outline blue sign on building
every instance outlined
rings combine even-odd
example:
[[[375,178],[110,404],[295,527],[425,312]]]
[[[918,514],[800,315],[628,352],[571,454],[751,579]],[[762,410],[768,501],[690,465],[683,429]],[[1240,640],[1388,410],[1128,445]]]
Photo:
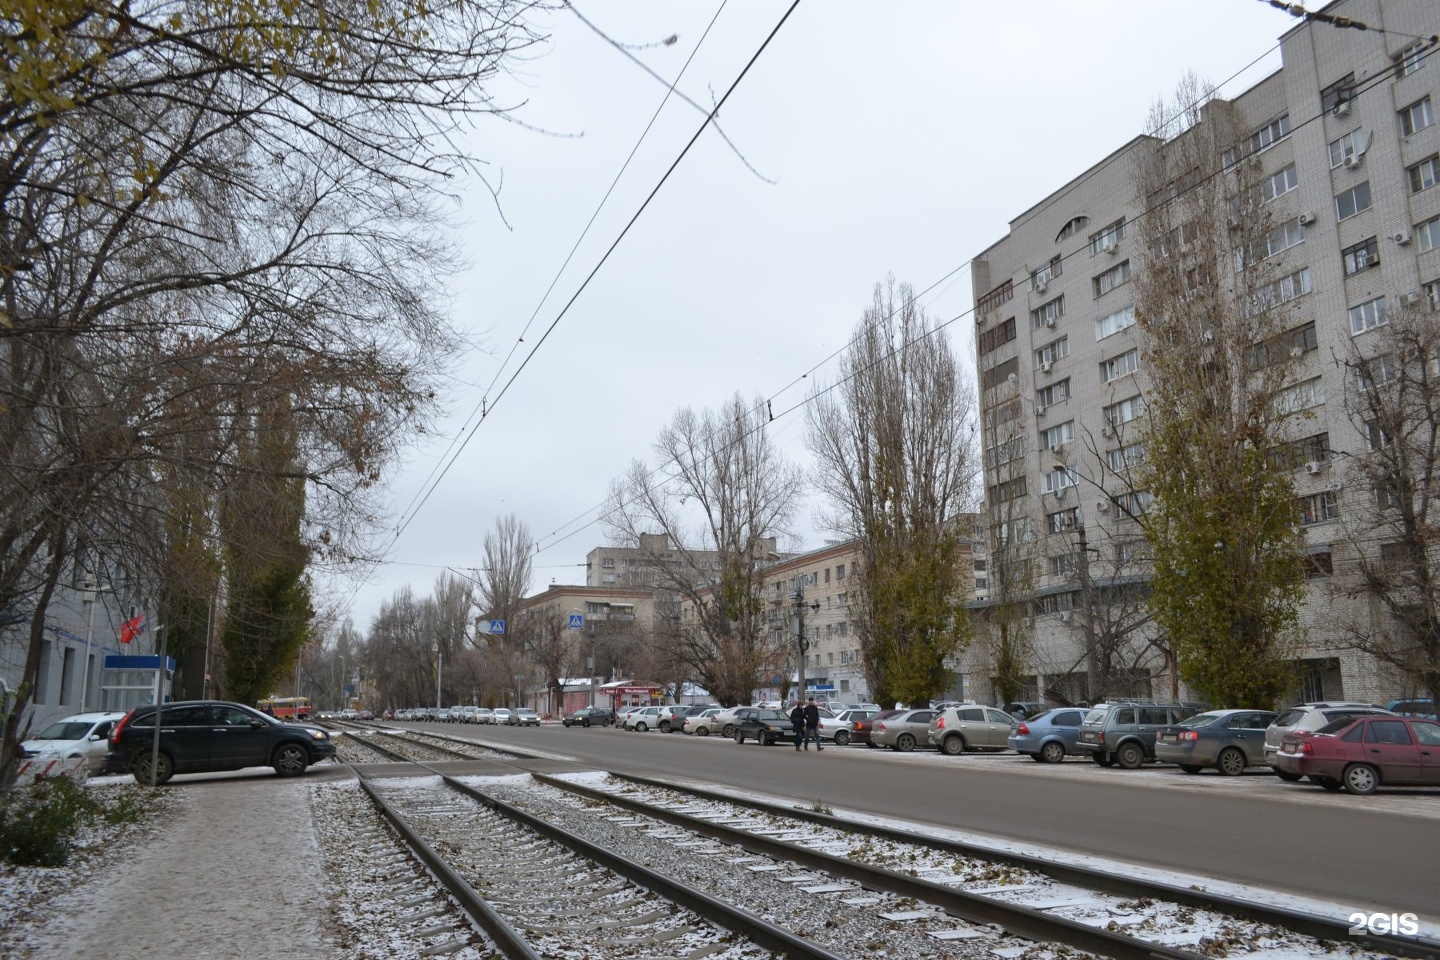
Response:
[[[571,614],[568,618],[568,629],[582,629],[584,620],[583,615],[577,614]]]
[[[499,619],[497,620],[490,620],[488,632],[491,635],[505,635],[505,620]]]

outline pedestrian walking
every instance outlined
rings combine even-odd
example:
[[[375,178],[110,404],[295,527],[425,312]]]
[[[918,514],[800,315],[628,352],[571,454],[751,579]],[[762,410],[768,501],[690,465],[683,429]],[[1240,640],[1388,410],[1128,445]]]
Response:
[[[804,730],[802,735],[807,741],[805,747],[808,751],[808,741],[812,736],[818,752],[823,750],[818,729],[819,725],[819,710],[814,698],[810,697],[804,709]]]
[[[808,744],[806,744],[805,709],[803,704],[797,700],[789,716],[794,730],[795,751],[800,752],[803,743],[808,751]]]

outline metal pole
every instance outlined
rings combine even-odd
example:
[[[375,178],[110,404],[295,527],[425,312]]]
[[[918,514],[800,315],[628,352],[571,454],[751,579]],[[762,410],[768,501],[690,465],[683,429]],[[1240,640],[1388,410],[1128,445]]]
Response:
[[[210,660],[214,621],[214,604],[215,598],[213,594],[207,600],[207,627],[202,680],[202,699],[209,699],[210,669]]]
[[[150,787],[157,787],[158,761],[164,692],[164,676],[168,633],[160,638],[159,659],[156,672],[154,730],[152,745],[152,759],[150,779]],[[165,624],[156,626],[157,635],[165,630]]]
[[[88,689],[88,681],[91,669],[94,609],[98,599],[98,588],[89,600],[85,601],[89,606],[85,651],[80,708],[80,713],[85,714]]]
[[[799,651],[797,676],[798,688],[797,700],[803,700],[805,693],[805,672],[808,643],[805,637],[805,607],[804,588],[797,583],[794,601],[798,618],[797,645]]]
[[[436,704],[437,711],[442,705],[441,698],[442,681],[443,675],[443,647],[437,641],[437,681]]]

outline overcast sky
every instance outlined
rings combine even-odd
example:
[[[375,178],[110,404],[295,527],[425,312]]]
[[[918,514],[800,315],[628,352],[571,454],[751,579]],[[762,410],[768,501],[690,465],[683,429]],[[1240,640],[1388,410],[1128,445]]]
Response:
[[[926,313],[948,321],[971,308],[968,261],[1006,233],[1008,221],[1142,131],[1149,107],[1191,69],[1232,96],[1280,67],[1277,38],[1296,21],[1259,0],[1134,0],[862,3],[857,0],[809,0],[799,5],[726,103],[718,120],[733,149],[711,129],[705,132],[502,398],[498,393],[703,123],[703,114],[672,95],[548,299],[545,293],[668,90],[567,11],[539,25],[552,39],[492,90],[527,126],[492,120],[478,125],[472,147],[502,186],[497,204],[478,183],[465,188],[457,240],[471,263],[452,289],[454,322],[476,346],[456,361],[450,420],[390,479],[397,525],[487,395],[491,412],[369,580],[354,593],[349,609],[360,631],[402,585],[427,596],[444,568],[478,568],[483,537],[498,517],[513,511],[539,541],[531,592],[555,583],[584,583],[584,555],[605,538],[596,507],[633,458],[651,459],[655,434],[681,407],[716,408],[734,393],[771,398],[777,414],[803,400],[813,379],[833,379],[839,349],[887,273],[922,290]],[[787,10],[786,3],[582,2],[578,11],[655,72],[691,99],[706,106],[723,95]],[[771,436],[786,454],[807,465],[803,410],[774,421]],[[972,323],[967,316],[949,327],[956,352],[973,367]],[[825,541],[805,509],[798,528],[807,549]]]

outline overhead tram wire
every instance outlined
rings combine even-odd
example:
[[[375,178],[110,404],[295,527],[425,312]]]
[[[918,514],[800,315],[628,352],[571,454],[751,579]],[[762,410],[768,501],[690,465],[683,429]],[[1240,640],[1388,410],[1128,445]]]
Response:
[[[757,430],[763,428],[767,423],[781,419],[802,408],[819,396],[827,394],[850,380],[853,375],[844,377],[811,395],[777,412],[770,405],[773,400],[795,385],[806,379],[818,369],[833,360],[848,348],[847,344],[807,370],[767,399],[766,404],[766,419]],[[883,362],[903,350],[954,324],[958,321],[975,314],[972,307],[939,324],[931,330],[896,348],[875,363]],[[599,522],[599,517],[541,547],[541,541],[536,542],[535,555],[551,549]],[[1356,86],[1355,93],[1356,98],[1388,79],[1390,74],[1383,72]],[[555,537],[556,533],[595,511],[603,509],[609,501],[607,500],[589,509],[560,527],[546,538]],[[1199,179],[1180,195],[1196,189],[1225,172],[1223,166]],[[1323,111],[1290,127],[1292,133],[1324,118],[1328,112]],[[1435,47],[1440,44],[1440,37],[1433,37],[1423,41],[1428,49],[1422,53],[1422,59],[1430,57]],[[922,294],[917,294],[914,299],[918,300],[923,293],[932,290],[964,265],[964,263],[928,286]],[[1078,183],[1083,183],[1086,179],[1099,173],[1104,166],[1116,160],[1111,158],[1086,174]],[[1133,220],[1138,220],[1154,212],[1164,204],[1158,204],[1139,212]],[[1226,83],[1243,73],[1274,49],[1274,47],[1229,78]],[[1083,247],[1061,258],[1061,262],[1077,256],[1088,248]],[[1011,282],[1024,281],[1025,277],[1018,275],[1011,278]],[[663,468],[658,465],[652,474]],[[1181,115],[1193,105],[1181,110]]]
[[[452,457],[412,509],[408,518],[402,520],[391,541],[392,546],[413,521],[485,420],[493,411],[548,338],[611,256],[720,111],[799,5],[800,0],[794,0],[740,72],[637,210],[545,331],[539,340],[527,354],[517,370],[511,375],[479,421],[471,429]]]
[[[565,258],[520,333],[484,391],[480,400],[461,425],[421,486],[422,491],[430,483],[467,431],[477,414],[484,418],[488,397],[518,349],[536,318],[553,291],[640,148],[681,81],[729,1],[723,0],[715,13],[663,97]],[[418,490],[402,512],[402,517],[413,508],[421,494]],[[592,30],[604,36],[567,3],[566,6]]]

